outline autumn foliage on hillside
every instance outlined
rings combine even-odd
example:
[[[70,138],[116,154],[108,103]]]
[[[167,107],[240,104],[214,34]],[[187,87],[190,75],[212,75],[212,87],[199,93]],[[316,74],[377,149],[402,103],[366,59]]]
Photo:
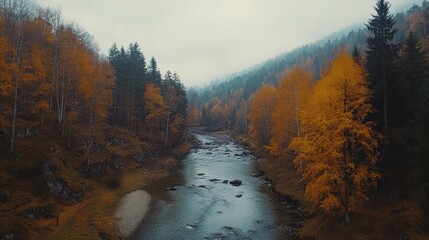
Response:
[[[162,77],[154,57],[147,63],[138,43],[130,44],[127,50],[113,45],[107,57],[101,54],[92,36],[74,24],[63,20],[60,10],[43,9],[31,0],[0,0],[0,203],[2,210],[0,217],[0,238],[27,239],[49,239],[48,235],[56,231],[62,231],[61,224],[65,225],[75,217],[67,213],[72,202],[77,204],[71,207],[82,208],[81,202],[101,202],[99,209],[113,206],[115,197],[106,200],[97,193],[120,188],[124,173],[150,164],[163,170],[170,168],[174,165],[174,160],[164,160],[159,156],[170,153],[175,146],[186,140],[189,126],[195,122],[195,111],[189,108],[185,89],[177,73],[166,72]],[[81,233],[70,232],[71,238],[89,233],[92,240],[99,232],[113,234],[114,224],[107,226],[101,219],[110,214],[109,209],[92,213],[94,214],[78,216]],[[151,175],[143,170],[141,178],[157,179],[163,175]],[[55,228],[54,217],[62,213],[59,226]],[[188,110],[192,119],[188,118]]]
[[[17,139],[29,135],[44,134],[41,129],[56,132],[61,139],[66,139],[68,148],[77,135],[84,135],[87,155],[89,155],[94,144],[93,135],[97,134],[100,124],[114,124],[132,131],[143,139],[154,139],[159,138],[163,145],[168,146],[174,145],[183,140],[186,131],[187,107],[186,93],[178,75],[169,72],[162,78],[154,58],[152,58],[148,69],[143,55],[137,43],[131,44],[128,50],[118,49],[113,45],[108,59],[98,53],[98,48],[91,36],[75,25],[64,21],[60,13],[51,9],[41,9],[31,1],[19,0],[21,1],[2,1],[0,5],[0,105],[0,129],[2,144],[8,143],[8,151],[14,151]]]
[[[366,25],[366,29],[359,29],[341,37],[312,45],[308,45],[277,57],[242,73],[235,75],[223,82],[215,83],[199,92],[201,111],[201,124],[211,129],[227,128],[249,136],[254,144],[267,151],[274,160],[268,175],[275,176],[276,171],[280,179],[276,179],[278,185],[284,186],[295,181],[289,179],[296,175],[305,191],[306,200],[316,209],[331,213],[340,210],[347,221],[352,220],[351,212],[361,210],[382,196],[417,194],[412,201],[421,211],[413,219],[421,222],[429,220],[429,170],[428,125],[429,41],[429,2],[424,0],[421,6],[414,5],[404,13],[391,14],[389,1],[380,0],[375,3],[374,11]],[[288,171],[294,171],[290,176],[284,177]],[[295,171],[289,169],[289,165],[294,165]]]

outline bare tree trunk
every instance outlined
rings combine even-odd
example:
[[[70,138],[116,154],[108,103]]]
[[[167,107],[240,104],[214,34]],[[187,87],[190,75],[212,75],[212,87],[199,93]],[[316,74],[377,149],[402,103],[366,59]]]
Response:
[[[50,100],[49,111],[51,112],[53,108],[54,91],[55,87],[57,84],[57,65],[58,59],[57,61],[58,55],[58,42],[55,43],[54,51],[54,55],[52,73],[52,89],[53,91],[51,93]],[[57,93],[58,95],[58,90]],[[58,100],[57,103],[58,105]]]
[[[71,143],[72,129],[72,121],[70,122],[69,131],[67,145],[67,149],[70,149]]]
[[[269,124],[268,115],[265,104],[263,104],[264,118],[264,122],[265,134],[264,134],[265,136],[263,140],[263,144],[268,144],[269,140],[269,133],[270,135],[269,130],[270,132],[269,127],[270,127]]]
[[[88,132],[86,148],[86,161],[87,165],[86,169],[88,170],[89,169],[90,159],[90,153],[92,145],[92,130],[93,116],[93,112],[91,108],[90,113],[90,117],[89,121]]]
[[[43,127],[45,118],[45,113],[46,112],[42,111],[41,124]]]
[[[18,100],[18,81],[15,76],[14,80],[15,84],[14,85],[14,103],[13,114],[12,127],[11,140],[10,147],[10,151],[12,152],[14,151],[15,141],[16,123],[17,116]]]
[[[187,120],[184,134],[181,140],[181,142],[187,142],[188,132],[189,134],[190,123],[190,119],[188,116]]]
[[[14,75],[13,77],[14,85],[14,103],[13,112],[11,140],[10,147],[10,151],[13,152],[14,150],[15,145],[16,125],[17,118],[18,100],[18,92],[20,76],[20,72],[19,74],[20,69],[21,51],[23,46],[23,42],[21,38],[21,32],[19,29],[18,34],[18,40],[16,44],[15,62],[16,64],[17,71]]]

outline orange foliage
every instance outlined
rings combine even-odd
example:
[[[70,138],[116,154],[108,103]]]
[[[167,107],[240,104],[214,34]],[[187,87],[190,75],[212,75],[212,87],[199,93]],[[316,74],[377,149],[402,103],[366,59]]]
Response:
[[[111,106],[112,92],[114,84],[113,77],[113,71],[109,63],[105,60],[99,60],[98,62],[94,63],[87,61],[86,64],[89,64],[89,68],[84,72],[81,73],[79,91],[84,101],[82,102],[86,104],[90,111],[94,113],[94,117],[102,120],[107,117],[107,111],[109,106]],[[87,56],[87,60],[90,60],[89,56]]]
[[[313,85],[311,73],[298,66],[290,71],[280,82],[277,92],[277,103],[272,113],[272,124],[273,126],[271,130],[270,149],[272,154],[277,155],[281,154],[287,147],[292,138],[300,135],[300,116],[301,112],[308,100],[312,90]]]
[[[302,123],[302,135],[294,138],[290,146],[297,154],[295,161],[296,166],[300,169],[303,179],[307,183],[305,194],[308,200],[325,211],[342,207],[345,212],[347,222],[349,210],[359,202],[366,199],[365,189],[376,184],[376,180],[379,176],[376,171],[378,135],[372,128],[372,123],[365,120],[373,110],[369,102],[371,96],[365,76],[364,70],[354,62],[351,56],[343,51],[333,60],[331,67],[317,84],[308,104],[301,113]]]
[[[167,114],[166,104],[159,88],[152,83],[147,83],[145,93],[143,99],[145,105],[146,117],[145,121],[148,127],[150,132],[158,132],[162,131]]]
[[[253,98],[250,103],[250,109],[249,120],[250,124],[249,128],[250,136],[252,140],[259,144],[264,145],[268,144],[270,139],[271,127],[271,115],[276,103],[276,90],[273,85],[263,85],[260,90],[256,92]]]
[[[7,118],[11,111],[11,106],[7,103],[6,98],[12,95],[13,84],[12,81],[12,74],[14,66],[11,60],[13,54],[13,50],[11,45],[10,45],[8,40],[0,35],[0,112],[3,114],[0,114],[0,130],[8,124]],[[1,26],[1,20],[0,22],[0,28]]]
[[[187,113],[189,121],[189,125],[193,127],[198,126],[200,121],[200,112],[197,107],[193,106],[192,106],[188,109],[188,113]]]
[[[221,120],[223,115],[223,111],[222,106],[218,103],[216,104],[212,107],[212,108],[210,112],[210,116],[213,122],[216,122]]]

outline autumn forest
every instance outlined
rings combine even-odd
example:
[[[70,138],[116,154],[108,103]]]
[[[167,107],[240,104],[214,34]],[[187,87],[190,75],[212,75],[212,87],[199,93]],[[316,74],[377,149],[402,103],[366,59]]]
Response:
[[[161,72],[155,57],[147,58],[137,41],[122,47],[113,42],[107,56],[101,53],[94,38],[86,31],[63,17],[60,10],[41,7],[31,0],[0,0],[0,239],[121,239],[115,227],[114,209],[122,196],[137,189],[151,188],[182,166],[181,159],[201,144],[193,135],[213,132],[231,135],[237,143],[247,147],[256,157],[255,169],[272,185],[272,190],[285,206],[296,206],[300,220],[290,239],[425,239],[429,232],[429,1],[415,5],[404,13],[392,13],[390,2],[383,0],[376,1],[373,9],[368,9],[368,20],[362,28],[287,52],[250,69],[204,87],[185,87],[177,72],[171,71]]]

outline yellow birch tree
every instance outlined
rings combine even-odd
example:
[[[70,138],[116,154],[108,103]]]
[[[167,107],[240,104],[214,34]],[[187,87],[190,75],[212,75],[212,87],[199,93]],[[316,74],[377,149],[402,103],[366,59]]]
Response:
[[[310,97],[313,85],[311,73],[305,70],[301,67],[294,67],[280,82],[277,91],[277,103],[272,113],[272,126],[271,132],[272,137],[270,140],[270,152],[275,155],[279,155],[284,152],[292,138],[300,135],[301,121],[300,117],[302,110]]]
[[[269,143],[271,130],[271,115],[276,103],[276,88],[272,85],[263,85],[260,90],[255,93],[255,95],[251,101],[250,104],[249,123],[250,121],[249,128],[250,136],[252,140],[261,145],[266,145]]]

